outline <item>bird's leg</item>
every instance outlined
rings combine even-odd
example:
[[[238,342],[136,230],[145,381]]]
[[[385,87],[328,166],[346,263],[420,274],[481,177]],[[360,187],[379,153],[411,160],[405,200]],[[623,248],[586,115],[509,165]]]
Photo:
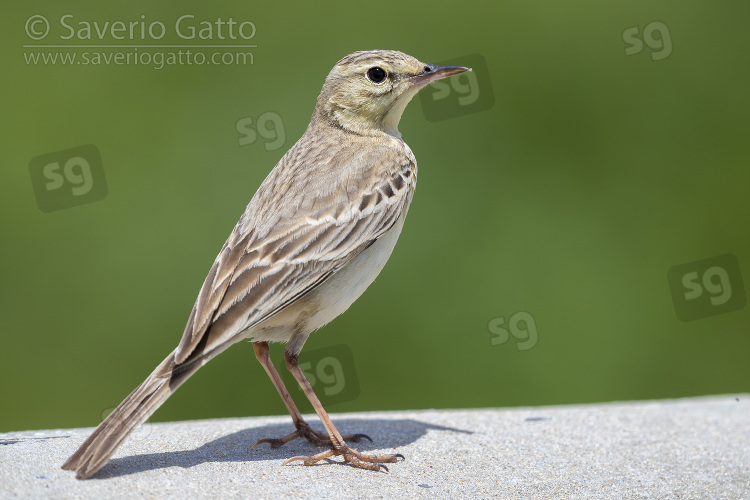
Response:
[[[279,393],[291,416],[296,429],[295,431],[281,438],[262,438],[252,445],[251,449],[260,444],[269,443],[272,448],[277,448],[298,437],[304,437],[317,446],[324,447],[332,447],[332,442],[327,434],[311,428],[303,418],[296,406],[291,396],[284,385],[270,358],[269,351],[269,346],[267,342],[252,343],[256,357],[264,368]],[[363,438],[372,441],[370,437],[364,434],[352,434],[343,436],[344,441],[360,442]]]
[[[340,434],[333,424],[303,373],[298,364],[298,355],[289,353],[285,350],[284,354],[287,367],[297,381],[315,410],[330,437],[331,447],[330,449],[312,456],[296,456],[289,459],[284,464],[299,460],[303,461],[303,465],[312,465],[325,458],[341,455],[345,461],[357,467],[370,470],[389,469],[381,462],[396,462],[398,458],[404,459],[403,455],[398,454],[390,455],[370,455],[361,453],[354,449],[348,447],[345,442],[345,437]]]

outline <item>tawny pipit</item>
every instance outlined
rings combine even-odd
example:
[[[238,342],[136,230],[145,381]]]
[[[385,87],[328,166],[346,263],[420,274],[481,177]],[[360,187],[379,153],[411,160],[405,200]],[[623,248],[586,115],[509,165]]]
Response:
[[[397,242],[416,184],[417,165],[414,155],[402,139],[397,127],[403,111],[417,91],[432,81],[469,70],[463,67],[428,65],[397,51],[366,51],[350,54],[338,62],[326,79],[307,130],[264,180],[218,255],[200,291],[178,347],[95,430],[62,467],[76,472],[77,479],[88,478],[102,467],[120,443],[200,367],[234,343],[246,339],[252,340],[256,357],[267,372],[291,414],[296,431],[280,439],[260,439],[275,448],[299,436],[331,449],[310,457],[296,456],[284,463],[301,460],[306,466],[336,454],[357,467],[379,471],[383,462],[395,462],[402,455],[367,455],[348,447],[345,442],[370,438],[361,434],[342,436],[332,423],[298,365],[298,355],[309,335],[345,311],[365,290],[380,272]],[[326,428],[327,435],[311,428],[303,419],[269,358],[269,342],[286,342],[284,360]]]

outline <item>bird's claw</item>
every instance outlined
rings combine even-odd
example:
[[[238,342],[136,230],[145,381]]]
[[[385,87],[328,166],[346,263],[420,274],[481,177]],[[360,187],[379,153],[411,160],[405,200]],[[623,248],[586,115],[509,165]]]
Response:
[[[276,438],[262,438],[254,443],[254,444],[250,446],[250,449],[253,449],[259,445],[263,444],[268,443],[272,449],[278,448],[287,442],[282,439]]]
[[[342,436],[343,439],[348,442],[360,442],[364,439],[366,439],[372,443],[373,443],[373,440],[367,435],[362,433],[358,433],[356,434],[351,434]]]
[[[368,470],[379,471],[382,467],[387,473],[390,470],[382,462],[390,463],[397,462],[399,458],[405,460],[404,456],[400,454],[386,455],[372,455],[360,453],[355,449],[346,446],[340,449],[333,448],[311,456],[296,456],[284,461],[283,466],[295,461],[302,461],[303,465],[308,466],[314,465],[321,460],[327,458],[334,456],[342,456],[346,462],[356,467]]]
[[[297,422],[295,431],[281,438],[263,438],[255,442],[250,448],[250,450],[261,444],[269,443],[272,449],[278,448],[290,441],[299,437],[303,437],[313,444],[320,447],[332,447],[333,443],[327,434],[316,430],[311,427],[305,421]],[[361,433],[343,435],[342,438],[347,442],[361,442],[364,438],[372,443],[373,441],[368,435]]]

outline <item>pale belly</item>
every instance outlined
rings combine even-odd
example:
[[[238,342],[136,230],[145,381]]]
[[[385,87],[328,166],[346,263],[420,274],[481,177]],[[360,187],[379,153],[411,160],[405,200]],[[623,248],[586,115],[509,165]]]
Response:
[[[382,270],[391,254],[401,232],[406,214],[405,209],[396,224],[384,235],[323,284],[281,311],[250,330],[246,336],[256,342],[262,341],[273,342],[288,342],[287,351],[298,354],[310,333],[328,323],[348,309],[364,292]]]

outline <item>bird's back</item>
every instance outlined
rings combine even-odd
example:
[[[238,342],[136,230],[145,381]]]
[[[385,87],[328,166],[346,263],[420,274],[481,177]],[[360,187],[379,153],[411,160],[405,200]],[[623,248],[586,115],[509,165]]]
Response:
[[[317,288],[343,269],[362,252],[395,227],[397,238],[416,185],[416,161],[409,147],[400,139],[383,133],[376,136],[361,136],[314,120],[299,141],[289,150],[263,182],[246,209],[216,260],[202,288],[177,351],[177,362],[207,353],[214,347],[230,341],[235,342],[238,334],[256,340],[288,341],[295,334],[307,334],[338,316],[359,296],[378,274],[396,244],[393,235],[382,245],[376,245],[377,257],[386,255],[382,263],[357,275],[363,286],[345,287],[347,297],[333,297],[334,303],[316,306],[304,301],[282,314],[295,300]],[[277,326],[277,322],[288,326],[282,331]],[[322,316],[316,309],[329,308]],[[289,314],[299,319],[289,322]]]

